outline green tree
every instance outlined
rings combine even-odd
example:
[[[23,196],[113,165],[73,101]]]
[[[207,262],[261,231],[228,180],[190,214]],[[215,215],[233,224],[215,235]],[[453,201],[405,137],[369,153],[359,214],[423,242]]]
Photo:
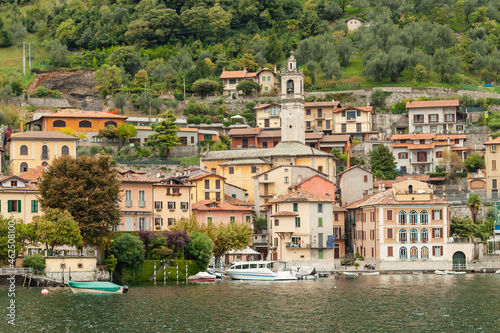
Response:
[[[463,218],[453,217],[451,222],[450,229],[450,233],[459,237],[467,237],[474,236],[477,231],[479,230],[479,226],[474,224],[474,222],[469,218]]]
[[[72,18],[70,18],[60,24],[56,30],[56,38],[57,38],[61,41],[66,43],[70,41],[73,41],[77,39],[77,28],[75,22]]]
[[[415,80],[419,83],[424,81],[427,75],[427,71],[424,65],[420,64],[417,64],[414,68],[414,76]]]
[[[0,88],[0,98],[5,104],[6,105],[8,104],[12,97],[14,97],[14,92],[13,94],[12,86],[9,84],[7,84]]]
[[[210,94],[216,92],[220,90],[220,83],[217,81],[212,80],[208,79],[200,79],[196,81],[195,81],[192,86],[193,91],[199,94],[200,96],[205,97]]]
[[[119,135],[118,128],[113,125],[108,125],[107,127],[99,130],[98,137],[113,138],[118,137]]]
[[[31,224],[33,231],[33,237],[36,242],[44,243],[48,251],[49,248],[54,251],[54,247],[63,245],[74,246],[80,246],[84,243],[78,225],[71,215],[67,210],[63,211],[57,208],[46,208],[42,216],[35,216]]]
[[[245,68],[250,72],[255,72],[257,71],[259,67],[257,63],[254,55],[247,53],[240,58],[239,62],[240,66]]]
[[[439,165],[445,169],[449,174],[452,179],[454,179],[456,175],[456,171],[457,172],[462,169],[463,163],[462,159],[461,158],[458,154],[457,152],[453,151],[449,148],[445,148],[442,153],[442,158],[439,162]]]
[[[78,224],[82,235],[84,244],[91,245],[102,245],[112,234],[112,229],[120,223],[121,215],[118,207],[120,184],[116,177],[116,172],[111,169],[111,158],[103,156],[96,158],[84,155],[79,157],[63,156],[57,158],[51,163],[50,167],[43,172],[43,176],[39,186],[40,201],[41,207],[45,210],[49,208],[58,208],[62,210],[67,210]]]
[[[210,237],[198,231],[194,231],[189,234],[191,241],[187,244],[186,248],[187,256],[195,260],[201,271],[205,270],[209,263],[212,255],[213,242]]]
[[[124,106],[125,108],[127,101],[128,103],[128,95],[124,92],[120,92],[113,97],[113,101],[116,107],[120,109],[122,116],[124,113]]]
[[[176,118],[171,110],[166,112],[167,113],[160,115],[164,118],[154,129],[155,133],[151,134],[148,138],[146,145],[151,147],[162,156],[168,158],[171,150],[172,149],[180,144],[179,139],[177,135],[177,131],[178,127],[175,123]]]
[[[117,261],[116,271],[122,274],[126,269],[132,276],[136,276],[139,272],[142,266],[144,259],[144,246],[142,241],[137,236],[127,233],[122,233],[119,237],[113,240],[110,252],[116,257]]]
[[[467,156],[463,164],[463,165],[467,170],[469,172],[475,172],[479,169],[484,169],[485,167],[485,163],[484,159],[480,155],[476,153],[472,153],[471,155]]]
[[[109,255],[105,262],[106,264],[106,268],[110,274],[110,281],[112,281],[113,272],[115,271],[116,267],[118,262],[115,256],[112,254],[113,255]]]
[[[252,231],[249,224],[245,222],[236,222],[234,223],[226,224],[210,225],[206,227],[206,234],[210,236],[214,243],[213,249],[213,253],[216,258],[218,258],[230,250],[238,250],[243,249],[250,245],[252,240]]]
[[[436,50],[436,51],[433,57],[433,65],[435,70],[441,77],[441,82],[445,82],[444,81],[445,74],[451,76],[459,71],[460,61],[459,57],[452,57],[448,51],[444,48],[440,48]]]
[[[370,95],[370,103],[372,106],[377,107],[383,108],[387,105],[386,104],[387,93],[380,89],[373,89]]]
[[[480,197],[476,194],[471,194],[468,199],[467,207],[470,209],[472,216],[473,223],[476,224],[478,215],[481,205],[481,201]]]
[[[252,95],[254,91],[258,91],[260,90],[260,86],[258,83],[251,80],[245,80],[237,85],[236,88],[239,90],[241,90],[248,96]]]
[[[15,255],[22,254],[26,250],[26,246],[28,242],[32,237],[32,230],[30,225],[24,224],[22,220],[15,220],[8,218],[4,218],[0,215],[0,262],[5,262],[9,259],[9,263],[15,264],[15,257],[13,258],[9,256],[9,249],[12,250],[12,248],[9,248],[9,244],[14,244]],[[14,242],[10,241],[9,243],[9,226],[14,224],[14,236],[15,234]]]
[[[136,137],[138,132],[136,128],[133,124],[120,124],[122,125],[118,125],[118,136],[124,139],[125,140]]]
[[[390,151],[387,146],[382,144],[377,146],[373,147],[369,154],[370,158],[371,170],[375,175],[379,175],[382,179],[387,180],[393,180],[399,173],[395,169],[397,164],[393,155]]]
[[[14,42],[21,45],[24,39],[27,34],[27,30],[20,21],[12,24],[7,28],[10,32]]]
[[[145,70],[140,70],[135,74],[133,84],[135,87],[142,88],[149,82],[148,72]]]
[[[0,47],[5,47],[12,46],[14,42],[14,40],[11,33],[6,29],[0,29]]]
[[[119,88],[122,83],[122,73],[120,69],[114,65],[110,66],[104,63],[101,68],[94,73],[94,78],[97,84],[96,89],[105,95],[110,94],[112,95],[114,89]]]
[[[232,15],[229,11],[225,11],[218,3],[209,9],[208,12],[209,25],[212,30],[212,33],[216,36],[221,36],[224,32],[228,31],[232,19]]]
[[[46,260],[44,256],[40,253],[36,253],[32,255],[30,255],[25,257],[23,261],[23,267],[26,267],[31,268],[36,272],[43,272],[46,266]]]
[[[56,67],[60,67],[62,66],[67,62],[68,50],[67,46],[60,43],[60,42],[56,40],[52,40],[44,43],[44,47],[49,54],[49,58],[50,64]]]
[[[138,52],[134,48],[130,47],[123,47],[113,50],[109,58],[109,65],[112,66],[114,65],[119,68],[123,67],[126,73],[131,75],[135,75],[139,69],[141,69],[142,65],[140,56]]]

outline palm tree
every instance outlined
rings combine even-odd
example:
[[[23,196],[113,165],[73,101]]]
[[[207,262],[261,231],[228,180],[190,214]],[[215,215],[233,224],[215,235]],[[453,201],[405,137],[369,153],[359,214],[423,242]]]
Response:
[[[481,200],[479,196],[476,194],[472,194],[468,199],[467,207],[470,209],[472,216],[472,217],[474,224],[476,224],[477,218],[481,204]]]

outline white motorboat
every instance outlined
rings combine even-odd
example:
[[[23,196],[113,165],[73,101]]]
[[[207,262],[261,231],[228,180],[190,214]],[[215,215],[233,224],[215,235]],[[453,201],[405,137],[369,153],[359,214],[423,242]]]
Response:
[[[215,282],[216,277],[215,275],[208,272],[199,272],[196,274],[188,277],[188,282]]]
[[[500,274],[500,270],[498,270],[494,273],[496,274]]]
[[[447,271],[449,270],[445,271],[447,273],[445,274],[452,275],[463,275],[467,273],[464,271]]]
[[[122,286],[109,282],[103,282],[99,281],[91,282],[81,282],[67,281],[73,293],[77,294],[77,293],[100,294],[120,294],[128,292],[128,286]]]
[[[344,272],[342,273],[346,276],[353,277],[358,276],[358,273],[354,272]]]
[[[319,277],[316,275],[316,271],[314,266],[301,266],[303,267],[299,267],[297,272],[296,275],[298,279],[305,280],[312,279],[316,279]]]
[[[378,276],[381,274],[378,272],[363,272],[362,275],[365,276]]]
[[[243,280],[266,281],[274,281],[297,280],[297,278],[291,269],[287,269],[286,262],[278,261],[251,261],[247,262],[236,262],[226,271],[232,280]]]
[[[447,272],[445,271],[436,270],[435,273],[437,275],[447,275]]]

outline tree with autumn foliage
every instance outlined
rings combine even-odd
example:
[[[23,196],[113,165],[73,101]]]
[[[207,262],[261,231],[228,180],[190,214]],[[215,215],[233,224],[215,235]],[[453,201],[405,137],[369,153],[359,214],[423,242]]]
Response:
[[[102,246],[112,234],[112,229],[120,223],[120,213],[118,204],[119,198],[120,184],[116,177],[115,172],[111,168],[111,158],[104,156],[97,158],[84,155],[76,158],[69,156],[62,156],[54,160],[50,166],[43,173],[42,180],[39,184],[39,201],[43,210],[58,208],[63,211],[67,210],[78,224],[85,245],[95,245]]]

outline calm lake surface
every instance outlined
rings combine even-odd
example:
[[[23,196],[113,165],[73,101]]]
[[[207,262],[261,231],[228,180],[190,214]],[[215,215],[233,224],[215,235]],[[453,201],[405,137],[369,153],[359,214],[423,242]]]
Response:
[[[500,276],[492,274],[468,274],[463,276],[405,275],[361,276],[352,278],[341,276],[332,276],[314,281],[268,282],[239,282],[227,281],[209,284],[166,284],[162,283],[131,286],[129,293],[124,295],[76,295],[68,291],[53,291],[47,297],[40,294],[41,288],[17,288],[17,324],[15,329],[6,324],[7,289],[0,286],[1,313],[0,332],[367,332],[421,332],[425,331],[442,332],[500,332]]]

